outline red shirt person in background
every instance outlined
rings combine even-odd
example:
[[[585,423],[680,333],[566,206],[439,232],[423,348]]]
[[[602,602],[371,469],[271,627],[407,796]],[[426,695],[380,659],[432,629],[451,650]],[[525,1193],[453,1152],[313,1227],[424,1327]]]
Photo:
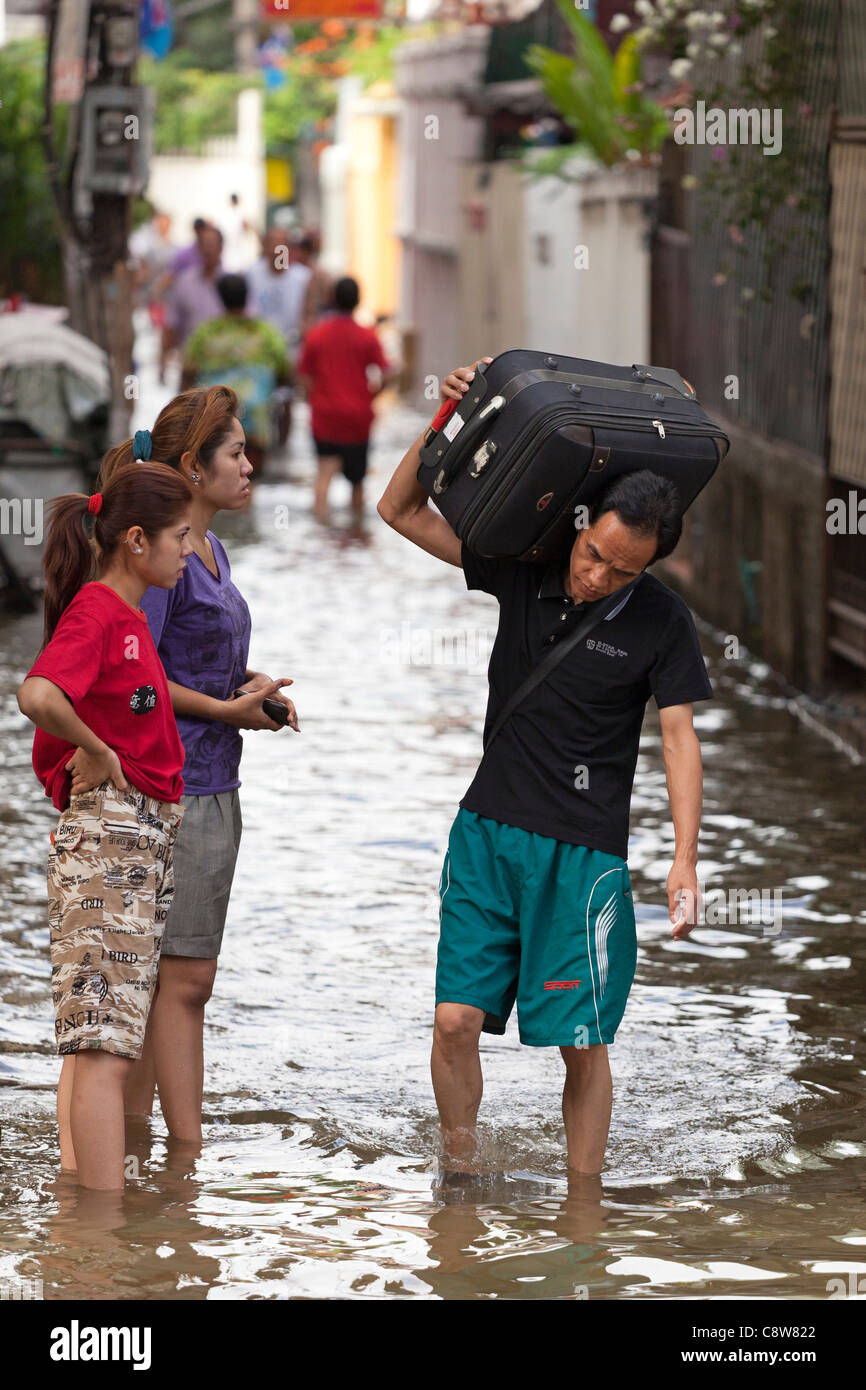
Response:
[[[312,433],[319,463],[315,492],[314,513],[320,522],[328,519],[328,492],[331,481],[340,469],[352,485],[352,514],[357,521],[363,513],[363,479],[366,473],[370,430],[374,417],[372,398],[397,375],[386,358],[376,332],[357,323],[352,316],[359,301],[359,286],[352,277],[343,277],[334,285],[334,311],[308,331],[296,370],[297,382],[305,389],[311,408]],[[375,365],[383,373],[378,386],[370,383],[368,368]]]

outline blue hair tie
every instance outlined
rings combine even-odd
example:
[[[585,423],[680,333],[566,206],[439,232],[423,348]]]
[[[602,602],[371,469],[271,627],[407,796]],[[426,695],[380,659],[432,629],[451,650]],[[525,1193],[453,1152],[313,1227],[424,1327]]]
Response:
[[[136,431],[133,441],[133,461],[150,461],[152,453],[152,437],[149,430],[145,429]]]

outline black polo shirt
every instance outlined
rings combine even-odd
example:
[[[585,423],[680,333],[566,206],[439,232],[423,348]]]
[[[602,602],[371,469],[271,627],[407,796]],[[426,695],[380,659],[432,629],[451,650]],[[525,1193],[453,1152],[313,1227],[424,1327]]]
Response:
[[[685,602],[647,571],[632,591],[554,669],[515,710],[484,755],[474,779],[460,805],[483,816],[547,836],[627,858],[630,800],[646,703],[652,694],[659,708],[714,698],[691,613]],[[462,562],[468,589],[481,589],[496,596],[500,606],[499,625],[488,668],[489,693],[485,737],[503,704],[555,642],[569,633],[594,604],[572,602],[565,593],[563,570],[516,561],[481,558],[462,546]]]

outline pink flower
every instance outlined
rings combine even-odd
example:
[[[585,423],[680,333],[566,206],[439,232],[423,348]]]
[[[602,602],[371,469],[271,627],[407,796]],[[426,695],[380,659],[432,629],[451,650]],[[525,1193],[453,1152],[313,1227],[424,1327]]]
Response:
[[[732,14],[729,19],[729,24],[732,29],[735,29],[739,27],[741,23],[741,17],[737,14]]]
[[[712,277],[712,286],[719,287],[726,283],[727,277],[724,273],[718,272]]]
[[[715,146],[712,151],[712,158],[718,161],[724,161],[727,157],[727,149],[723,146]]]
[[[744,244],[745,240],[742,232],[738,226],[734,225],[730,225],[728,228],[730,238],[735,244],[740,245]]]
[[[785,202],[788,206],[792,207],[796,207],[798,204],[798,200],[797,195],[790,193],[786,196]]]
[[[813,113],[813,109],[811,105],[803,102],[798,109],[798,114],[805,118],[809,118]]]

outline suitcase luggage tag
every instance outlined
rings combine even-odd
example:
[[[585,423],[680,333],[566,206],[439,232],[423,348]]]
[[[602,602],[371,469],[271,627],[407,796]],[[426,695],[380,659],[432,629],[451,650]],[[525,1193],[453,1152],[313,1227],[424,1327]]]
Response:
[[[473,381],[462,400],[445,402],[425,433],[422,449],[428,451],[428,458],[422,460],[422,466],[434,466],[444,458],[450,446],[466,425],[471,432],[461,440],[460,458],[464,457],[471,438],[483,431],[491,416],[499,412],[505,404],[505,398],[500,395],[494,396],[486,406],[475,414],[477,407],[487,394],[487,384],[484,378],[487,363],[480,363],[475,369]],[[433,481],[433,491],[437,496],[444,492],[459,467],[459,459],[450,470],[445,462]],[[486,458],[480,465],[478,471],[487,463]]]

